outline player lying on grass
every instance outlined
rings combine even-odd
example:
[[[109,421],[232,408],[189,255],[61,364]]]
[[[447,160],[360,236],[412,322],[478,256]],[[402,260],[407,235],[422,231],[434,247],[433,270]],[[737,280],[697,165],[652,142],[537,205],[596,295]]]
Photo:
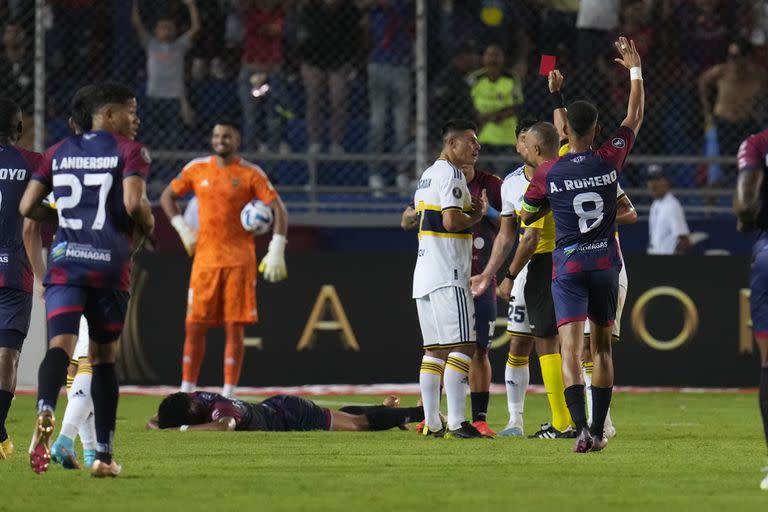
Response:
[[[205,392],[185,393],[179,392],[167,396],[159,405],[158,414],[150,419],[146,426],[150,429],[165,429],[209,431],[306,431],[314,430],[341,431],[372,431],[385,430],[424,420],[423,407],[399,408],[399,399],[391,395],[380,406],[347,406],[335,411],[320,407],[312,401],[297,396],[285,395],[276,395],[257,404],[225,398],[221,395]]]

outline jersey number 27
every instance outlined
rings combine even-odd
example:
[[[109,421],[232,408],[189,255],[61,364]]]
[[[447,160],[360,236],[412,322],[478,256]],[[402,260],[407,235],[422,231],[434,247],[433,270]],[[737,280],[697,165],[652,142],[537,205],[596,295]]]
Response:
[[[83,226],[83,220],[78,218],[65,218],[65,210],[77,207],[82,199],[83,187],[99,187],[97,212],[91,227],[92,230],[101,230],[104,226],[106,219],[106,201],[113,183],[113,176],[108,173],[88,173],[83,175],[83,182],[73,173],[53,174],[53,187],[66,187],[70,189],[70,195],[56,197],[56,206],[59,213],[59,226],[64,229],[81,230]]]

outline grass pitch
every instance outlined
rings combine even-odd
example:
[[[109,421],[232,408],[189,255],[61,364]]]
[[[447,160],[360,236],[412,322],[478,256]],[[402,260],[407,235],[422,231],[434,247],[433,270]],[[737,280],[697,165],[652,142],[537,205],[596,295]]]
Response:
[[[349,433],[278,433],[148,432],[142,427],[160,400],[156,397],[123,396],[120,404],[116,445],[124,473],[116,480],[94,480],[84,471],[66,471],[55,465],[44,476],[35,475],[28,466],[26,450],[34,419],[34,398],[19,396],[12,407],[8,428],[18,450],[12,459],[0,462],[0,511],[46,510],[163,511],[229,510],[268,511],[319,511],[468,510],[474,512],[512,510],[554,511],[705,510],[768,510],[768,493],[759,490],[760,467],[766,464],[766,452],[755,394],[663,394],[615,394],[613,416],[619,434],[602,453],[579,455],[570,453],[572,440],[497,439],[472,441],[424,439],[411,432]],[[529,394],[526,413],[526,431],[531,432],[549,416],[545,396]],[[500,429],[507,419],[505,398],[496,394],[491,401],[490,425]],[[315,397],[322,406],[334,407],[351,403],[374,403],[378,397],[344,397]],[[415,403],[416,397],[402,397],[403,405]],[[61,398],[60,415],[67,399]]]

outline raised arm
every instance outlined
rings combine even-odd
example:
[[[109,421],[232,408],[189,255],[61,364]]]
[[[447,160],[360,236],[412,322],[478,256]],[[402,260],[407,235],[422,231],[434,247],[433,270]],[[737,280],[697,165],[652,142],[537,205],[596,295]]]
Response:
[[[145,48],[149,39],[149,34],[141,19],[139,8],[139,0],[134,0],[133,2],[131,18],[131,23],[136,33],[140,43]]]
[[[558,136],[561,141],[567,138],[565,131],[565,127],[567,122],[567,112],[564,99],[562,93],[562,89],[564,78],[560,71],[556,69],[549,73],[548,78],[548,84],[553,111],[553,123],[558,132]]]
[[[614,60],[630,71],[630,92],[626,116],[620,125],[629,128],[637,135],[642,124],[644,115],[644,88],[641,67],[641,61],[635,45],[634,41],[622,36],[614,44],[621,57]]]
[[[187,7],[189,13],[190,21],[190,26],[188,30],[184,33],[184,37],[190,39],[194,37],[199,31],[201,27],[201,23],[197,6],[195,0],[184,0],[184,2]]]

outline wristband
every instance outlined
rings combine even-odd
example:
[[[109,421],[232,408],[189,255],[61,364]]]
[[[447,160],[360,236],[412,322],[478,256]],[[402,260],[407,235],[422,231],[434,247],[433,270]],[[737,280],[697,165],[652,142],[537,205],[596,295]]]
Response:
[[[633,80],[643,80],[642,75],[641,67],[637,66],[638,67],[634,67],[630,68],[630,79]]]
[[[188,430],[189,429],[189,425],[185,424],[180,426],[179,430],[183,432]]]
[[[565,108],[565,100],[563,95],[561,91],[555,91],[550,94],[550,98],[552,110],[556,110]]]
[[[507,269],[505,276],[505,278],[509,279],[513,281],[516,279],[517,275],[518,274],[513,274],[508,270]]]
[[[493,207],[489,205],[487,210],[486,215],[489,219],[494,220],[498,219],[500,216],[500,212]]]

